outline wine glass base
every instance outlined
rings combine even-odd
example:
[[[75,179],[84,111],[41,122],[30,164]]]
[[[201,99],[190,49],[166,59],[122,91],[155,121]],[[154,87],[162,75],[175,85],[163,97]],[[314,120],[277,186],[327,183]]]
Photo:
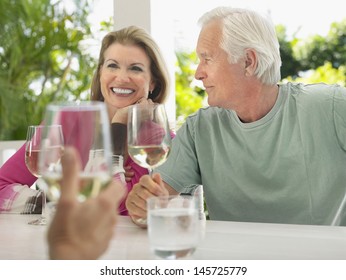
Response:
[[[33,220],[29,222],[28,223],[28,224],[33,225],[46,225],[47,223],[46,218],[42,217],[41,216],[40,218]]]
[[[147,219],[143,218],[140,218],[136,220],[136,223],[143,226],[147,226]]]

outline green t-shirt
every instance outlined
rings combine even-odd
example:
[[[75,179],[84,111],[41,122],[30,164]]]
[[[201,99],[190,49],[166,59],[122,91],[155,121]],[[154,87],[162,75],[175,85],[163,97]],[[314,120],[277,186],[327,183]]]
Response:
[[[346,89],[339,86],[322,84],[308,85],[288,83],[281,85],[276,103],[269,113],[260,120],[250,123],[242,123],[234,111],[213,107],[201,109],[195,114],[189,117],[174,138],[171,152],[166,163],[156,169],[162,176],[163,180],[179,192],[183,191],[185,187],[198,184],[203,185],[206,203],[210,218],[216,220],[305,224],[330,224],[334,217],[344,197],[346,190]]]

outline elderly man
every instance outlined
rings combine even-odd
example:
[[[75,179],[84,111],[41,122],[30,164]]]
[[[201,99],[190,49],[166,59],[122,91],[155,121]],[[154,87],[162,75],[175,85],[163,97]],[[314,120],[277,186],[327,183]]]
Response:
[[[178,131],[173,143],[172,151],[166,163],[157,169],[153,177],[143,176],[129,195],[126,204],[133,222],[146,218],[146,199],[151,196],[186,192],[191,185],[203,185],[207,207],[211,219],[237,221],[326,225],[331,223],[342,224],[342,203],[346,188],[346,89],[336,85],[316,84],[312,85],[296,84],[279,84],[281,61],[278,42],[273,24],[268,20],[252,10],[221,7],[207,13],[199,20],[202,27],[197,44],[197,53],[200,61],[194,77],[202,81],[206,90],[210,107],[201,109],[195,114],[187,118],[186,122]]]

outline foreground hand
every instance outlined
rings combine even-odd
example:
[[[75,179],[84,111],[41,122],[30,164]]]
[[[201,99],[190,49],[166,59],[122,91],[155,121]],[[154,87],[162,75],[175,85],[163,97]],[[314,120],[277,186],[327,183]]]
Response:
[[[56,212],[49,229],[48,234],[49,255],[51,259],[95,259],[105,252],[112,237],[115,223],[117,218],[117,210],[118,204],[124,193],[123,186],[113,181],[95,198],[90,198],[81,204],[77,199],[79,184],[78,174],[81,168],[81,165],[74,150],[66,148],[62,157],[63,177],[61,187],[61,196],[57,205]]]
[[[150,175],[146,175],[142,176],[138,183],[134,185],[133,189],[130,192],[126,200],[126,207],[130,216],[134,223],[142,227],[146,227],[147,226],[137,222],[137,220],[142,219],[147,219],[147,205],[146,201],[149,197],[163,195],[168,195],[168,192],[163,183],[160,174],[153,174],[152,177]]]

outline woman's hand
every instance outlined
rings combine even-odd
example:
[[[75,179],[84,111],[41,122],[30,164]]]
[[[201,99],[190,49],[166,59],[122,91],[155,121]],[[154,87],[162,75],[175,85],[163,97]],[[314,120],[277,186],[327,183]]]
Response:
[[[131,104],[131,105],[121,108],[117,109],[113,116],[112,120],[110,121],[113,123],[118,123],[127,124],[128,112],[128,108],[134,104]],[[140,99],[135,103],[136,104],[154,104],[154,102],[150,99],[144,97]]]

